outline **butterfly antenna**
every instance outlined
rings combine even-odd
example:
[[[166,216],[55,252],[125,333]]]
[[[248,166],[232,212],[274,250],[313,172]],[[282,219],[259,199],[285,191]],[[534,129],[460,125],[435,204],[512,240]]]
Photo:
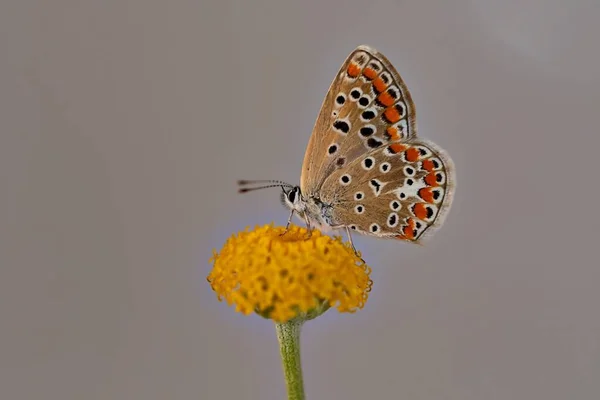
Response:
[[[238,186],[253,185],[266,183],[267,185],[258,186],[254,187],[243,187],[238,189],[238,193],[245,193],[251,191],[268,188],[277,187],[288,188],[292,188],[295,186],[288,183],[276,180],[238,180]]]

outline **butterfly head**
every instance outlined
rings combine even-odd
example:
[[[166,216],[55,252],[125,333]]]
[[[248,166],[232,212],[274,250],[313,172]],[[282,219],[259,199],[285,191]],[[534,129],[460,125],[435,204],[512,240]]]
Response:
[[[299,186],[295,186],[285,182],[272,180],[262,181],[264,180],[255,180],[251,181],[245,180],[241,180],[237,183],[242,186],[239,190],[240,193],[261,189],[276,187],[280,187],[282,191],[280,195],[282,204],[289,209],[301,213],[305,210],[305,202],[302,196],[301,190]],[[258,184],[260,186],[248,187],[248,185],[255,185]]]
[[[302,197],[301,190],[299,186],[287,187],[282,186],[282,190],[281,197],[282,204],[291,210],[301,213],[305,210],[305,203]]]

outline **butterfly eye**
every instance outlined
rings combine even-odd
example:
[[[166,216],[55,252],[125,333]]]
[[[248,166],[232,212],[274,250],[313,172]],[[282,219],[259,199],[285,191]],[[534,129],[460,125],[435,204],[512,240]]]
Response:
[[[294,189],[295,190],[291,190],[288,195],[288,199],[291,203],[295,203],[294,202],[296,198],[296,190]]]

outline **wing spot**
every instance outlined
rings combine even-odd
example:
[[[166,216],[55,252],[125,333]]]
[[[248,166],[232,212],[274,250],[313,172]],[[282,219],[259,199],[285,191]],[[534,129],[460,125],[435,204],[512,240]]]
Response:
[[[372,110],[365,110],[361,115],[361,119],[364,121],[369,121],[376,117],[376,113]]]
[[[380,229],[378,224],[374,223],[370,225],[370,228],[369,228],[372,233],[375,233],[379,231],[379,229]]]
[[[338,148],[337,144],[331,144],[328,149],[328,153],[331,155],[335,154],[337,152]]]
[[[346,98],[345,94],[341,93],[340,92],[336,98],[336,103],[340,106],[344,104],[346,100]]]
[[[356,206],[355,206],[354,210],[356,214],[360,214],[359,215],[364,213],[364,206],[362,205],[358,205]]]
[[[409,162],[414,162],[418,160],[419,156],[419,152],[415,147],[411,147],[407,149],[404,154],[404,158]]]
[[[387,108],[386,109],[383,114],[382,117],[385,122],[390,124],[394,124],[401,120],[404,116],[405,112],[405,108],[402,102],[396,104]]]
[[[396,124],[387,128],[385,134],[386,138],[390,141],[397,141],[404,138],[408,136],[407,133],[407,123],[406,119],[403,119]]]
[[[373,167],[374,163],[374,158],[372,157],[368,157],[364,159],[362,163],[363,167],[365,170],[369,170]]]
[[[423,180],[427,186],[438,186],[435,174],[434,173],[430,173],[424,177]]]
[[[359,200],[363,199],[364,197],[364,193],[360,191],[358,192],[356,192],[354,196],[354,199],[358,201]]]
[[[350,93],[350,97],[354,100],[355,100],[359,99],[362,93],[360,89],[356,89],[355,87]]]
[[[380,141],[374,138],[369,138],[367,141],[367,146],[370,148],[374,149],[379,147],[383,145],[383,142]]]
[[[418,153],[421,158],[425,158],[430,156],[432,155],[431,151],[427,148],[423,146],[415,146],[418,151]]]
[[[409,166],[405,166],[404,169],[404,171],[405,175],[410,176],[414,176],[415,172],[414,168],[413,168]]]
[[[394,211],[398,211],[401,207],[401,203],[396,200],[392,200],[390,203],[390,208]]]
[[[346,134],[348,133],[350,129],[350,125],[347,121],[343,120],[335,120],[333,124],[333,128],[337,131]]]
[[[397,214],[393,212],[389,214],[387,221],[387,225],[392,228],[394,228],[398,223],[398,214]]]
[[[411,211],[413,215],[422,220],[426,220],[429,213],[428,212],[428,207],[423,203],[416,203],[411,207]]]
[[[378,77],[373,80],[373,87],[376,93],[380,93],[384,91],[389,85],[391,81],[391,78],[388,72],[382,72]]]
[[[355,78],[360,74],[361,70],[360,66],[357,64],[353,62],[351,62],[347,69],[347,73],[351,78]]]
[[[336,165],[339,167],[341,167],[345,164],[346,160],[344,157],[339,157],[336,161]]]
[[[386,91],[379,94],[376,99],[377,104],[382,107],[387,107],[391,106],[398,100],[398,96],[399,96],[398,92],[394,86],[390,86]]]
[[[377,72],[369,65],[369,66],[363,69],[363,75],[367,80],[371,80],[375,78],[377,76]]]
[[[340,176],[340,183],[343,185],[348,185],[351,181],[351,176],[347,174]]]
[[[366,137],[368,137],[375,133],[375,126],[373,125],[365,125],[367,126],[363,126],[359,131],[361,136]]]
[[[369,98],[366,96],[362,96],[358,101],[359,105],[363,107],[367,107],[370,103],[371,102]]]
[[[394,155],[399,153],[407,148],[405,145],[398,143],[394,143],[392,144],[386,148],[386,151],[388,155]]]
[[[371,61],[368,65],[368,67],[372,68],[375,72],[379,73],[382,69],[382,65],[377,61],[375,60],[371,60]]]
[[[391,164],[387,162],[383,162],[380,166],[380,172],[385,173],[389,172],[390,168],[391,168]]]
[[[380,196],[379,195],[383,186],[382,182],[376,179],[371,179],[369,182],[369,186],[371,187],[373,191],[376,196]]]

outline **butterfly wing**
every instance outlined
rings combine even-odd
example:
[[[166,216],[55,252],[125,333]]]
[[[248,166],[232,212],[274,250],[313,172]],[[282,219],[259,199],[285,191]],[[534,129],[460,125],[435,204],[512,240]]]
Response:
[[[335,171],[324,181],[321,199],[325,202],[333,205],[331,219],[333,226],[347,226],[363,234],[419,242],[431,234],[442,224],[451,205],[455,184],[455,175],[453,163],[445,151],[430,141],[414,138],[403,142],[395,142],[367,152],[344,167]]]
[[[301,190],[304,195],[313,196],[319,192],[326,178],[335,171],[349,164],[369,150],[377,148],[390,142],[409,139],[416,136],[415,109],[409,92],[398,73],[384,56],[368,46],[359,46],[346,59],[327,93],[318,117],[305,154],[301,177]]]

